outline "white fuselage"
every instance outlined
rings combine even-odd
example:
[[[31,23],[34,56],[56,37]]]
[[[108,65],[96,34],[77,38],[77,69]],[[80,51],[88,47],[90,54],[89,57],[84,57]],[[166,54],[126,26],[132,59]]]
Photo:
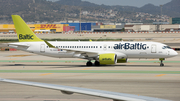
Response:
[[[50,41],[48,42],[57,48],[49,48],[47,44],[44,42],[19,42],[18,44],[28,45],[29,47],[27,48],[19,46],[21,47],[19,47],[11,45],[8,46],[11,47],[25,51],[30,52],[37,54],[53,57],[60,58],[84,58],[86,57],[81,57],[81,55],[77,53],[80,51],[82,55],[82,52],[87,52],[98,53],[96,54],[89,54],[90,57],[95,57],[100,54],[109,53],[116,53],[119,59],[122,58],[167,58],[172,57],[177,55],[177,51],[176,53],[174,50],[167,47],[166,48],[167,45],[161,43],[153,42],[110,42],[86,42],[82,41],[76,42],[69,41],[64,42],[54,41]],[[74,50],[71,52],[65,50],[67,50]],[[18,43],[14,43],[12,44],[16,44]],[[78,51],[76,52],[74,52],[74,51]]]

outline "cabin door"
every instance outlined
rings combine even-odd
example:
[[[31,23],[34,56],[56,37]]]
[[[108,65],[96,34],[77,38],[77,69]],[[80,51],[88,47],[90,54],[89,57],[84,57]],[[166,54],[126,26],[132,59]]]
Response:
[[[40,47],[40,52],[43,53],[45,52],[45,44],[41,44]]]
[[[151,48],[151,53],[156,53],[157,49],[157,46],[156,45],[152,45]]]

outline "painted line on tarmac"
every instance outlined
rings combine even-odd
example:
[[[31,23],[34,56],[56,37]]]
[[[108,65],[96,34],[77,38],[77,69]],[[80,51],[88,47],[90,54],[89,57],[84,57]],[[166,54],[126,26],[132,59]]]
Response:
[[[39,76],[44,76],[49,75],[54,73],[45,73],[47,74],[42,74]]]
[[[29,62],[34,63],[32,62],[41,63],[53,63],[51,62],[56,63],[74,63],[87,62],[87,60],[0,60],[0,62],[8,62],[9,63],[14,62],[12,63],[17,62],[15,63],[23,62],[21,63],[25,62]],[[149,60],[151,61],[127,61],[130,63],[160,63],[160,61],[155,61]],[[180,63],[180,61],[162,61],[165,63]],[[92,62],[94,62],[93,60]]]
[[[124,69],[124,71],[120,70],[82,70],[84,71],[80,70],[0,70],[0,73],[120,73],[124,74],[122,73],[129,74],[180,74],[180,71],[133,71],[129,70],[125,71]]]
[[[6,57],[21,57],[32,56],[30,55],[11,55],[9,56]]]
[[[80,69],[83,70],[88,70],[92,68],[83,68],[85,69]]]
[[[160,77],[165,75],[167,74],[159,74],[161,75],[156,75],[156,77]]]

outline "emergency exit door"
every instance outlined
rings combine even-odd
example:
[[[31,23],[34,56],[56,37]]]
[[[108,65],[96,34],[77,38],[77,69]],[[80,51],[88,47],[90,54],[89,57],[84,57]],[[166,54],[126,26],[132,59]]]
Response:
[[[157,46],[156,45],[152,45],[151,48],[151,53],[156,53],[157,51]]]
[[[43,52],[41,53],[45,52],[45,46],[46,45],[42,44],[40,46],[40,52]]]

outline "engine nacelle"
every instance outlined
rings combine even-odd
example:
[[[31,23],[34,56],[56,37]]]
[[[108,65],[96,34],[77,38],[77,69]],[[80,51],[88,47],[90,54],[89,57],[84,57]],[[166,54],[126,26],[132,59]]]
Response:
[[[100,64],[106,65],[109,64],[116,64],[117,62],[117,55],[113,53],[108,53],[106,54],[100,54],[99,56],[99,60]]]
[[[127,63],[127,58],[122,58],[124,59],[119,59],[118,58],[117,63]]]

